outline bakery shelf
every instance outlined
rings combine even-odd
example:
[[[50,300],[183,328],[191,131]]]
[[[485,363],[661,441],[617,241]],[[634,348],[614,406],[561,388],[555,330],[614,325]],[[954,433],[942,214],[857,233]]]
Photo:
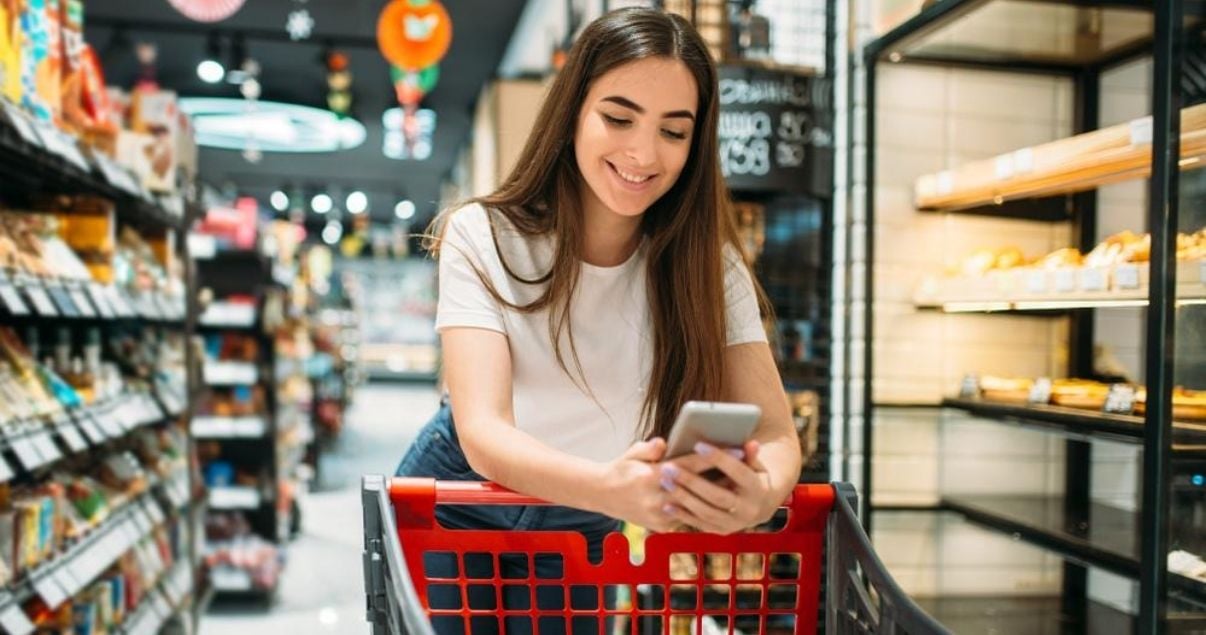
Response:
[[[957,211],[1025,198],[1070,194],[1125,180],[1144,178],[1150,175],[1152,127],[1152,118],[1146,117],[1122,124],[1019,150],[938,173],[920,177],[915,184],[914,201],[917,208],[924,211]],[[1181,111],[1181,164],[1184,170],[1206,167],[1201,155],[1206,154],[1206,104],[1187,107]]]
[[[919,308],[935,308],[951,313],[974,312],[1026,312],[1059,311],[1084,308],[1135,307],[1147,306],[1149,301],[1149,264],[1139,263],[1097,268],[1073,267],[1054,269],[1019,268],[991,271],[981,276],[968,276],[932,279],[924,281],[915,294],[914,301]],[[1206,304],[1206,259],[1177,262],[1177,305]]]
[[[1069,512],[1062,496],[1037,496],[977,495],[949,495],[942,497],[941,508],[961,514],[971,522],[1015,537],[1088,566],[1095,567],[1136,580],[1140,570],[1138,558],[1140,533],[1138,513],[1095,502],[1090,503],[1087,517],[1082,519]],[[1170,588],[1194,605],[1206,604],[1206,583],[1174,574],[1169,574]],[[1192,543],[1179,546],[1200,554],[1206,546],[1206,536],[1196,536],[1187,528],[1185,534]]]
[[[1144,418],[1140,416],[1113,414],[1090,410],[1049,405],[1013,404],[966,398],[950,398],[942,400],[942,406],[961,410],[976,416],[992,420],[1004,421],[1049,432],[1055,432],[1078,437],[1088,437],[1133,444],[1142,444],[1144,437]],[[1206,455],[1206,423],[1173,422],[1174,452],[1183,455]]]
[[[86,151],[71,137],[51,127],[36,123],[5,99],[0,96],[0,189],[61,194],[84,194],[100,196],[115,202],[118,217],[123,223],[147,229],[183,229],[187,209],[193,207],[178,196],[155,196],[145,189],[130,172],[102,154]]]
[[[191,423],[191,431],[194,437],[208,439],[256,439],[263,438],[268,429],[268,423],[262,416],[224,417],[220,416],[196,416]]]

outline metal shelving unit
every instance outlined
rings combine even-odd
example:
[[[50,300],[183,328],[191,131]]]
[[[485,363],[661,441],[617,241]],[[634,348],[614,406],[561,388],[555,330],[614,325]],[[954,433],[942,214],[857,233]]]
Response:
[[[875,227],[876,189],[876,70],[882,64],[921,64],[949,68],[999,71],[1068,78],[1073,87],[1074,134],[1098,129],[1103,72],[1150,55],[1154,61],[1152,92],[1150,194],[1146,218],[1153,242],[1142,305],[1147,309],[1145,376],[1150,399],[1144,416],[1119,416],[1043,406],[1014,406],[962,399],[947,399],[941,404],[993,421],[1065,436],[1065,493],[1057,499],[966,498],[948,497],[933,511],[955,511],[983,526],[1012,535],[1065,556],[1062,598],[1055,598],[1064,627],[1084,630],[1094,625],[1127,623],[1125,631],[1156,633],[1169,628],[1199,628],[1206,624],[1206,586],[1167,572],[1167,556],[1175,520],[1170,511],[1173,459],[1200,459],[1203,426],[1172,421],[1173,358],[1177,301],[1175,247],[1181,193],[1179,155],[1181,109],[1206,98],[1186,66],[1199,67],[1203,18],[1201,3],[1172,0],[1154,3],[1114,0],[1055,3],[1038,0],[940,0],[866,46],[862,53],[865,70],[865,158],[867,227]],[[1125,37],[1101,37],[1095,44],[1069,37],[1064,48],[1038,49],[1019,39],[997,45],[970,37],[976,23],[989,23],[1008,10],[1023,10],[1055,19],[1055,13],[1085,12],[1100,24],[1126,24],[1138,28]],[[1143,444],[1142,510],[1139,515],[1096,504],[1090,500],[1091,439]],[[946,212],[1044,222],[1071,221],[1077,248],[1088,251],[1096,241],[1096,191],[996,201]],[[1087,567],[1102,568],[1139,581],[1139,617],[1108,618],[1087,596]],[[874,421],[873,373],[875,230],[868,230],[866,241],[863,388],[865,422]],[[1070,321],[1069,376],[1092,376],[1093,310],[1109,310],[1110,303],[1060,308]],[[865,424],[862,441],[864,501],[870,506],[874,448],[871,424]]]

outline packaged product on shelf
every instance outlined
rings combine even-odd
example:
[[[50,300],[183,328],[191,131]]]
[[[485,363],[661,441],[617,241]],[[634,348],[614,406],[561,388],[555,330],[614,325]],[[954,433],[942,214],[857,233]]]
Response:
[[[177,191],[176,173],[177,169],[177,128],[180,117],[176,93],[171,91],[141,89],[133,92],[131,114],[131,133],[122,133],[119,137],[119,153],[123,143],[142,144],[142,151],[146,160],[135,171],[149,191],[165,193],[173,193]]]
[[[7,585],[14,579],[18,570],[16,556],[16,536],[17,530],[15,512],[7,501],[0,509],[0,584]]]
[[[61,65],[62,125],[69,131],[78,135],[90,124],[89,118],[83,108],[82,90],[83,86],[83,52],[84,48],[83,15],[83,0],[61,0],[61,29],[62,61]]]
[[[1033,384],[1033,380],[1026,378],[1010,378],[990,376],[986,375],[979,379],[980,396],[987,400],[1005,403],[1026,403],[1030,397],[1030,391]]]
[[[106,486],[116,490],[130,497],[145,491],[148,485],[147,477],[144,470],[133,454],[127,451],[112,454],[105,458],[101,465],[99,474],[101,482]]]
[[[15,104],[19,104],[21,100],[21,54],[23,33],[20,24],[20,4],[8,1],[0,2],[0,96]]]
[[[1052,381],[1051,394],[1051,403],[1061,406],[1084,409],[1100,410],[1104,406],[1109,390],[1109,385],[1097,381],[1078,379],[1058,379]]]
[[[1172,401],[1172,416],[1174,420],[1183,421],[1201,421],[1206,420],[1206,390],[1193,390],[1178,386],[1173,388]],[[1135,414],[1142,415],[1146,412],[1147,393],[1145,388],[1138,388],[1135,394]]]
[[[22,35],[20,39],[21,87],[21,105],[37,119],[50,124],[56,119],[60,98],[59,91],[60,70],[51,58],[51,42],[58,42],[58,33],[51,33],[58,28],[57,16],[51,20],[50,4],[57,8],[57,0],[25,0],[19,19]]]

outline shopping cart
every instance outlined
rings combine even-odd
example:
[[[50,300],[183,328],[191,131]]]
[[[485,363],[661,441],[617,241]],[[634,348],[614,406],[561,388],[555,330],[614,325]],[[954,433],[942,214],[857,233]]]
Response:
[[[779,530],[723,536],[687,532],[650,535],[645,539],[643,561],[634,563],[626,536],[617,533],[606,537],[602,563],[588,562],[585,536],[572,532],[443,529],[435,519],[436,505],[542,505],[547,503],[485,483],[452,483],[426,479],[365,476],[362,483],[365,540],[363,556],[368,618],[374,635],[431,635],[437,632],[537,632],[552,619],[566,632],[695,634],[771,632],[815,633],[822,622],[830,633],[940,634],[949,633],[908,598],[887,573],[854,515],[856,496],[850,485],[799,485],[786,503]],[[532,575],[541,559],[556,559],[556,576],[546,579]],[[455,571],[455,578],[437,579],[427,574],[436,559],[447,559],[441,571]],[[820,614],[823,546],[828,549],[824,615]],[[607,590],[625,590],[618,604],[605,601]],[[527,575],[513,576],[517,568],[502,563],[518,561]],[[442,599],[432,606],[437,590]]]

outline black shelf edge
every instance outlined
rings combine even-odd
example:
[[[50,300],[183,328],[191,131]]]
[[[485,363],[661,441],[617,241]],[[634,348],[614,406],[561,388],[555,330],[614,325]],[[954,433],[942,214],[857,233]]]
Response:
[[[928,208],[918,210],[928,214],[957,214],[990,217],[1008,220],[1050,222],[1066,222],[1073,218],[1071,199],[1074,194],[1062,194],[1052,196],[1011,199],[998,204],[971,205],[967,207],[934,209]]]
[[[1087,437],[1141,445],[1144,438],[1144,419],[1140,416],[1111,414],[1088,410],[1046,405],[1008,404],[968,398],[947,398],[940,403],[944,407],[956,409],[987,419],[1015,423],[1028,427],[1079,437]],[[1174,454],[1187,456],[1206,455],[1206,425],[1174,421]]]
[[[943,497],[940,510],[957,512],[975,524],[1013,536],[1087,566],[1095,567],[1132,579],[1138,579],[1140,568],[1138,559],[1139,541],[1139,514],[1096,502],[1090,504],[1088,519],[1071,518],[1066,512],[1062,496],[948,496]],[[1206,609],[1206,583],[1170,572],[1168,585],[1181,594],[1180,600]],[[1183,546],[1199,554],[1206,548],[1206,536],[1190,537],[1198,543]]]

